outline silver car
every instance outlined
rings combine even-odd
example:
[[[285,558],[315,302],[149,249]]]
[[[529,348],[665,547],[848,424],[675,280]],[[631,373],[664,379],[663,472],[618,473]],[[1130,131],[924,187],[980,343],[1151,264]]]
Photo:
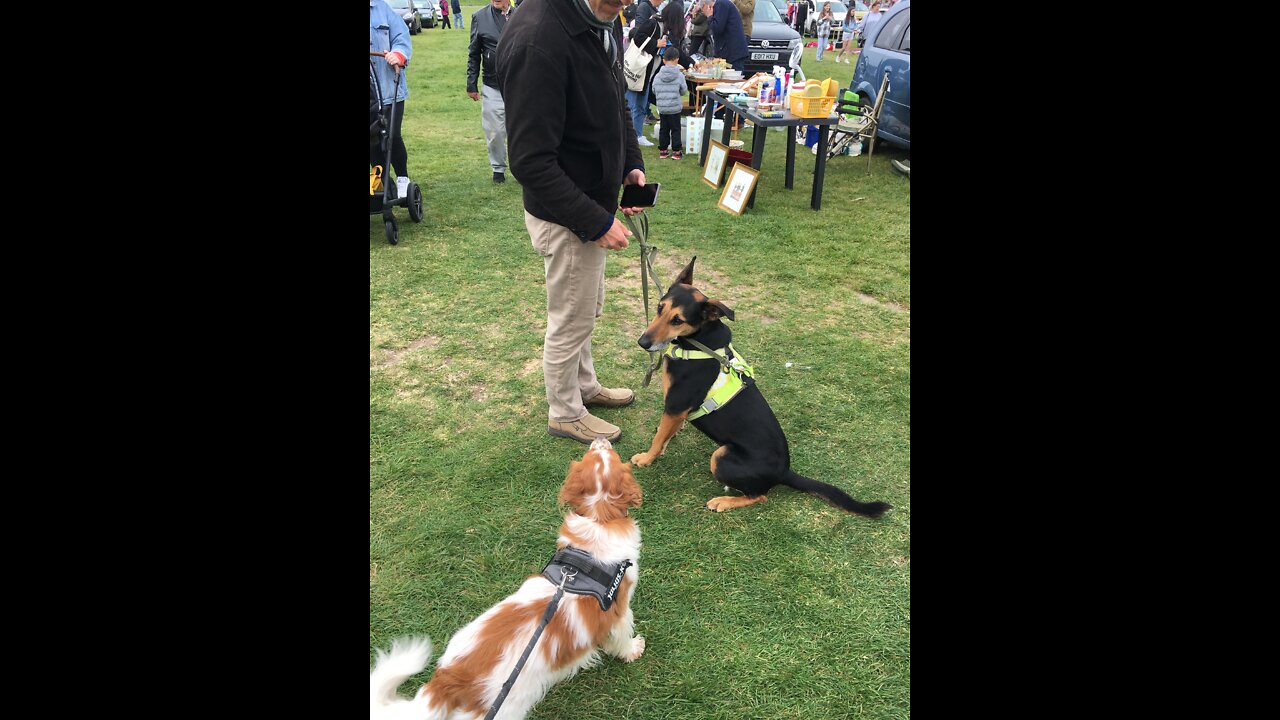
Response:
[[[413,0],[387,0],[389,5],[398,13],[407,24],[410,34],[417,34],[421,32],[423,25],[419,7],[414,4]]]

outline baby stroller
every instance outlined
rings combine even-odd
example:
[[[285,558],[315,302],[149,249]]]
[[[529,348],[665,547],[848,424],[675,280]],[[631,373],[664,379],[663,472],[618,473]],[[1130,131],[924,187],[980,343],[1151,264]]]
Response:
[[[370,146],[378,146],[385,159],[382,165],[372,167],[370,173],[370,215],[379,214],[383,216],[387,241],[393,245],[398,244],[398,227],[391,208],[396,206],[407,207],[410,218],[416,223],[422,220],[422,194],[419,186],[412,182],[408,185],[405,197],[396,197],[396,184],[390,176],[391,164],[391,129],[394,125],[395,102],[390,104],[384,109],[381,103],[382,94],[371,56],[384,56],[383,52],[370,52]],[[404,73],[397,67],[397,93]]]

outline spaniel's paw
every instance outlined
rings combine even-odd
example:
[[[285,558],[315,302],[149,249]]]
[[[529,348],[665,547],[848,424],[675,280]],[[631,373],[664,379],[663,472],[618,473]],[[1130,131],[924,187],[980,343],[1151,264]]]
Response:
[[[637,636],[632,639],[632,648],[630,652],[622,658],[626,662],[632,662],[640,657],[644,652],[646,645],[645,638],[642,636]]]

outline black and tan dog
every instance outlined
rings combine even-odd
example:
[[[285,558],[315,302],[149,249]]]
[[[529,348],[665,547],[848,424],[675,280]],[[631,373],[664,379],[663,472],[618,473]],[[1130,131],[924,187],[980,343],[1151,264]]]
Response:
[[[844,511],[877,517],[892,506],[883,502],[861,503],[836,487],[797,474],[790,468],[788,440],[768,404],[751,378],[744,378],[743,386],[728,402],[690,422],[720,446],[711,456],[710,470],[717,481],[746,495],[711,498],[706,507],[718,512],[766,501],[766,492],[777,483],[816,495]],[[707,357],[688,341],[692,339],[732,361],[731,332],[720,318],[735,319],[733,310],[692,287],[695,256],[660,300],[655,318],[637,341],[641,347],[649,351],[668,350],[663,377],[664,409],[661,421],[649,451],[631,457],[633,465],[644,468],[665,452],[666,446],[690,414],[704,404],[714,383],[726,368],[718,359]],[[678,350],[667,349],[673,343]]]

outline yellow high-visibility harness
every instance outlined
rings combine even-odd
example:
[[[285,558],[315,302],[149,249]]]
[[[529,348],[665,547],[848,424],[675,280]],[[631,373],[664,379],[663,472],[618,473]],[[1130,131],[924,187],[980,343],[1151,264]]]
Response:
[[[672,342],[663,354],[669,357],[683,360],[704,359],[714,359],[722,364],[721,370],[700,407],[691,413],[685,420],[693,421],[728,404],[744,387],[743,376],[754,377],[754,369],[743,361],[740,355],[733,347],[731,342],[726,348],[733,352],[734,358],[727,358],[724,347],[713,351],[691,350],[678,347]]]

